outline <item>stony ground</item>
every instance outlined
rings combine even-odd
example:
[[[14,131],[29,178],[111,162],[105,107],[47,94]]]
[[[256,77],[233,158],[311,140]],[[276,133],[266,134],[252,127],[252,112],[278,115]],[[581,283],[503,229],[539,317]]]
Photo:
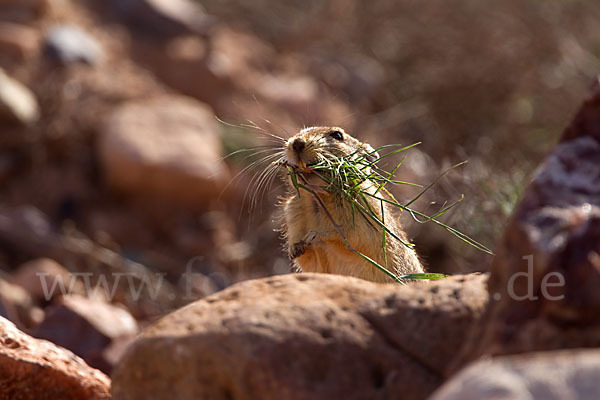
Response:
[[[108,398],[113,373],[115,398],[166,398],[163,391],[179,390],[177,398],[395,398],[400,391],[408,398],[425,398],[464,365],[484,357],[543,351],[541,355],[503,358],[496,364],[476,364],[441,389],[434,398],[469,398],[460,389],[478,367],[509,378],[466,386],[474,399],[483,397],[479,390],[535,389],[547,384],[561,398],[580,395],[595,375],[597,356],[551,350],[597,346],[598,194],[598,87],[569,125],[599,67],[597,23],[600,11],[594,0],[573,2],[508,0],[494,5],[463,2],[451,5],[441,0],[417,7],[410,0],[367,3],[340,1],[264,2],[168,0],[97,1],[91,0],[9,0],[0,3],[0,399]],[[246,170],[258,156],[226,155],[241,149],[272,144],[262,130],[285,136],[311,124],[337,124],[372,144],[424,142],[409,154],[401,170],[402,179],[427,184],[448,166],[468,158],[468,165],[449,174],[416,205],[431,213],[465,194],[467,199],[444,220],[498,251],[495,259],[458,241],[444,231],[403,218],[429,270],[449,273],[490,272],[488,288],[486,275],[463,275],[443,282],[386,288],[347,278],[292,275],[234,284],[289,272],[289,262],[279,244],[276,203],[284,191],[280,183],[256,193],[253,178],[265,164]],[[539,296],[545,275],[560,272],[565,287],[552,286],[550,296],[566,296],[560,301],[521,302],[511,298],[507,285],[513,274],[530,270],[522,256],[535,255],[533,293]],[[565,380],[583,379],[575,391],[540,378],[555,360],[565,360]],[[397,198],[408,199],[416,192],[400,186],[393,191]],[[532,184],[530,174],[540,163]]]

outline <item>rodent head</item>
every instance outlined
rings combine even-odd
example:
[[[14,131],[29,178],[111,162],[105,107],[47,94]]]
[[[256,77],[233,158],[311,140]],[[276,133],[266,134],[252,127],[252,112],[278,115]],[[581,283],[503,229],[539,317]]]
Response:
[[[368,160],[373,161],[379,157],[379,156],[369,144],[360,142],[359,140],[346,133],[342,128],[336,127],[310,127],[303,130],[286,141],[285,150],[286,163],[293,168],[298,168],[303,171],[308,172],[311,165],[318,163],[324,158],[330,158],[332,155],[338,157],[348,156],[353,154],[365,156]]]

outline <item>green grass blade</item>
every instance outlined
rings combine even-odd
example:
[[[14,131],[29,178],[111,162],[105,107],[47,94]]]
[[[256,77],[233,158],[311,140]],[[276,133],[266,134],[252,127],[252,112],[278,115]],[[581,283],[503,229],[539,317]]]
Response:
[[[407,203],[406,202],[405,206],[408,206],[413,203],[417,200],[426,192],[433,186],[444,176],[449,172],[454,169],[466,163],[468,161],[464,161],[450,167],[443,172],[432,182],[428,185],[415,197]]]
[[[399,276],[398,278],[401,279],[424,280],[437,280],[447,278],[449,275],[438,273],[411,273],[413,274],[408,274]]]

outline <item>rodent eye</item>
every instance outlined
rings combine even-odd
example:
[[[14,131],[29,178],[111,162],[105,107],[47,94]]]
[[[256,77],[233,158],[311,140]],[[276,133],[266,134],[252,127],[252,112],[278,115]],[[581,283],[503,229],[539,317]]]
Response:
[[[332,131],[329,136],[339,141],[343,141],[343,136],[341,132],[337,131]]]

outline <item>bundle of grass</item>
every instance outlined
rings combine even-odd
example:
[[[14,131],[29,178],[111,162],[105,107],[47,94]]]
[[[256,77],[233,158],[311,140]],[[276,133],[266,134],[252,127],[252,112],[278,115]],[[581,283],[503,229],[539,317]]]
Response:
[[[284,157],[275,162],[279,165],[286,167],[289,178],[299,197],[303,196],[312,196],[334,227],[348,249],[397,282],[402,283],[406,280],[423,279],[441,279],[447,275],[435,273],[412,273],[400,275],[390,269],[386,249],[391,239],[398,241],[411,250],[414,245],[398,235],[391,227],[391,220],[394,216],[385,214],[386,209],[395,208],[401,212],[407,212],[419,223],[431,222],[438,225],[461,240],[480,250],[492,254],[488,248],[465,234],[440,221],[439,218],[462,201],[462,197],[431,216],[416,210],[411,206],[442,177],[452,169],[464,164],[456,164],[444,172],[428,185],[424,187],[414,183],[402,181],[395,178],[396,173],[406,159],[405,155],[391,171],[387,171],[380,166],[382,161],[420,144],[416,143],[409,146],[387,145],[366,152],[362,149],[340,156],[329,152],[326,157],[320,157],[308,166],[299,167],[288,163]],[[364,219],[372,228],[380,232],[381,238],[380,244],[384,254],[383,264],[356,249],[350,242],[319,194],[331,194],[351,208],[353,224],[357,218]],[[418,186],[422,189],[416,196],[405,203],[401,203],[387,190],[387,185],[405,185]],[[314,176],[318,177],[319,183],[315,184]],[[377,202],[381,203],[379,207],[373,207]]]
[[[260,202],[261,196],[281,169],[285,170],[290,191],[282,200],[282,232],[286,242],[293,269],[299,271],[333,273],[354,276],[377,282],[395,281],[401,283],[407,280],[445,278],[444,274],[423,272],[423,267],[398,218],[398,214],[408,212],[417,223],[433,223],[477,249],[492,255],[487,247],[440,220],[442,216],[461,202],[463,197],[433,214],[429,215],[414,208],[414,204],[446,174],[464,163],[453,165],[426,186],[399,180],[394,177],[406,159],[406,155],[389,172],[382,166],[385,161],[420,144],[416,143],[408,146],[385,145],[375,149],[353,137],[338,127],[316,127],[306,128],[287,139],[266,130],[251,122],[240,127],[254,129],[276,145],[240,149],[231,153],[230,156],[245,154],[244,160],[252,159],[240,173],[260,168],[261,172],[254,176],[247,190],[253,193],[250,211]],[[417,195],[405,203],[399,202],[387,188],[391,185],[408,185],[422,188]]]

